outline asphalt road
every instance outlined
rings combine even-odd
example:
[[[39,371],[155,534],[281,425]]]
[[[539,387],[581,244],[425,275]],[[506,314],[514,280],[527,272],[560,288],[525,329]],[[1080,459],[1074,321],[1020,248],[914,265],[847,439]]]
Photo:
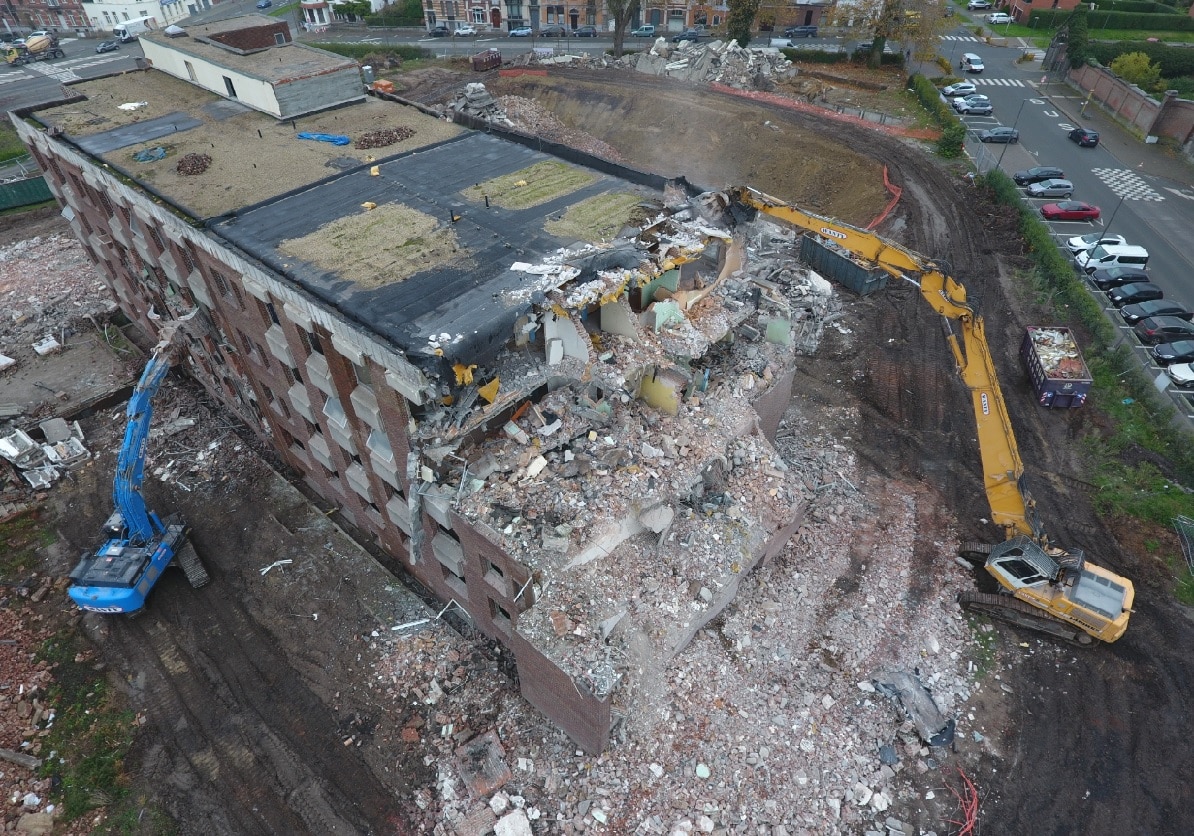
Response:
[[[63,39],[61,46],[65,54],[64,58],[40,61],[25,65],[13,66],[0,63],[0,113],[62,98],[62,84],[136,68],[135,59],[143,54],[137,42],[122,45],[118,51],[101,54],[94,52],[99,39]]]
[[[1067,138],[1070,129],[1085,125],[1082,119],[1084,99],[1076,91],[1053,80],[1042,84],[1040,65],[1015,63],[1020,50],[987,48],[961,41],[956,52],[976,51],[986,60],[986,72],[968,77],[993,104],[993,115],[962,117],[971,130],[966,147],[982,172],[998,166],[1008,174],[1038,165],[1059,165],[1075,187],[1073,198],[1101,207],[1103,217],[1093,222],[1056,221],[1048,223],[1060,245],[1069,237],[1096,231],[1124,235],[1129,243],[1145,247],[1150,255],[1148,270],[1167,297],[1194,311],[1194,252],[1181,245],[1194,225],[1194,188],[1150,173],[1144,158],[1149,155],[1137,139],[1114,136],[1107,130],[1096,148],[1081,148]],[[1162,388],[1170,383],[1162,368],[1155,366],[1103,294],[1091,288],[1092,294],[1104,305],[1109,320],[1115,324],[1145,370]],[[984,144],[976,140],[979,131],[999,125],[1013,126],[1021,133],[1018,145]],[[1175,404],[1186,413],[1194,413],[1194,407],[1185,397],[1175,397]],[[1034,209],[1055,199],[1025,199]]]

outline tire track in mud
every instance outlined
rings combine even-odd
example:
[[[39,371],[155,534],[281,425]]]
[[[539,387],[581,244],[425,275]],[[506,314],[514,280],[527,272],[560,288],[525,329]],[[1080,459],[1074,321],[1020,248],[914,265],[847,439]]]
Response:
[[[113,623],[107,643],[123,657],[133,659],[144,679],[145,712],[159,733],[221,804],[219,809],[208,811],[218,832],[277,834],[308,833],[370,833],[389,816],[389,792],[376,781],[353,751],[344,747],[335,733],[337,722],[320,700],[300,681],[276,651],[272,638],[227,596],[193,591],[176,582],[171,590],[163,580],[150,612],[135,621]],[[196,797],[186,797],[182,810],[194,806]]]

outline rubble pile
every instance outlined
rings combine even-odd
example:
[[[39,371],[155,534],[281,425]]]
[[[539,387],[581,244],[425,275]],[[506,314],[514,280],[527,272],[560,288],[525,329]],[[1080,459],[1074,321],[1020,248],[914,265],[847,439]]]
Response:
[[[448,106],[451,110],[484,120],[490,123],[510,127],[514,126],[502,108],[500,103],[486,88],[483,83],[469,83],[461,90],[457,92]]]
[[[793,78],[799,70],[778,49],[767,47],[740,48],[734,40],[703,42],[686,41],[671,45],[665,38],[658,38],[649,50],[628,53],[616,59],[606,55],[557,55],[531,51],[517,57],[512,63],[516,66],[543,65],[563,65],[590,68],[618,68],[699,83],[718,83],[744,90],[771,90],[777,80]]]
[[[354,143],[354,148],[364,150],[389,146],[409,138],[415,135],[415,130],[407,126],[402,126],[397,128],[369,131],[359,136]]]
[[[212,159],[209,155],[201,153],[188,153],[180,159],[176,166],[177,173],[184,175],[198,175],[203,173],[209,168],[212,163]]]
[[[51,664],[46,661],[38,661],[32,651],[48,639],[53,631],[37,619],[30,619],[25,612],[8,606],[0,606],[0,634],[6,638],[0,644],[0,792],[5,803],[0,818],[0,830],[27,833],[46,833],[53,824],[56,807],[49,799],[53,778],[39,778],[37,770],[48,753],[42,750],[42,739],[47,735],[55,720],[55,710],[48,700],[47,689],[52,680]]]
[[[52,337],[62,341],[64,328],[70,330],[82,319],[106,317],[117,308],[110,292],[78,240],[68,234],[54,234],[35,237],[0,247],[0,352],[18,362],[33,355],[33,345]],[[87,322],[75,330],[92,330],[94,326]]]
[[[498,104],[515,129],[523,133],[559,143],[603,159],[623,163],[628,161],[614,147],[590,134],[568,127],[551,112],[535,101],[524,97],[507,95],[498,98]]]
[[[965,704],[980,690],[962,661],[970,632],[952,598],[971,578],[948,559],[951,544],[938,542],[931,568],[917,564],[919,516],[938,500],[916,485],[864,482],[853,455],[837,438],[858,429],[858,413],[843,411],[834,427],[806,425],[797,405],[778,435],[784,459],[811,492],[809,511],[796,536],[777,560],[743,579],[734,602],[655,678],[643,678],[638,692],[615,697],[615,709],[624,719],[606,753],[588,757],[519,697],[511,682],[496,691],[492,670],[472,675],[470,644],[437,622],[375,636],[376,690],[406,716],[398,745],[428,745],[438,752],[436,792],[422,791],[419,803],[440,836],[486,832],[502,810],[523,809],[538,819],[533,832],[683,834],[708,832],[761,833],[777,836],[874,832],[886,835],[932,833],[907,819],[945,823],[953,802],[946,792],[914,794],[907,779],[939,768],[948,755],[921,737],[911,717],[882,693],[886,672],[900,670],[926,687],[936,707],[976,741],[984,739]],[[453,750],[491,730],[497,733],[504,767],[489,784],[476,787],[464,779]],[[667,566],[642,583],[644,591],[667,581]],[[582,626],[570,618],[557,620],[562,630]]]

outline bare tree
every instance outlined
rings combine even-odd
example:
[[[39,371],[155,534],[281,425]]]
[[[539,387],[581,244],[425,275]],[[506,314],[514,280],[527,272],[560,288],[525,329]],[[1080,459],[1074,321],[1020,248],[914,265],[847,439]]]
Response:
[[[615,57],[619,57],[623,54],[625,34],[630,21],[638,15],[640,7],[640,0],[605,0],[609,15],[614,21],[614,43],[613,48]]]

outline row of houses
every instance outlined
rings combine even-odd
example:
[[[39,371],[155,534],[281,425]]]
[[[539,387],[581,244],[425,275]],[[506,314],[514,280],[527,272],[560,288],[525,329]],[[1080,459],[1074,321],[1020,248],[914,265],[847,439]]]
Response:
[[[178,22],[190,15],[212,6],[217,0],[0,0],[0,33],[24,34],[32,30],[50,30],[82,37],[111,32],[114,27],[126,22],[143,18],[152,19],[158,28]]]

